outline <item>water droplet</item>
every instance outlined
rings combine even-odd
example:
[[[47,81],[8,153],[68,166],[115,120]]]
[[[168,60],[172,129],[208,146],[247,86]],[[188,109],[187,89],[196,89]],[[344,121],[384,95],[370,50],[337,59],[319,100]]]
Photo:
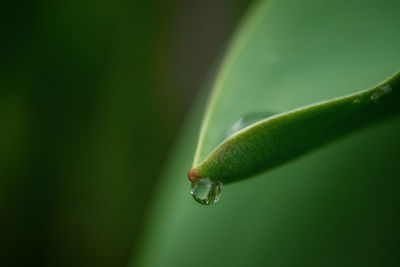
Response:
[[[380,96],[380,94],[376,93],[375,93],[371,95],[371,100],[375,101],[376,102],[377,102]]]
[[[192,179],[191,187],[191,191],[190,192],[194,199],[199,203],[205,205],[209,205],[214,203],[218,201],[220,197],[222,188],[222,183],[218,182],[214,182],[212,181],[208,178],[194,178],[196,179]]]
[[[384,84],[386,85],[383,85],[379,87],[383,93],[388,93],[392,91],[392,89],[390,85],[388,84]]]
[[[228,129],[227,133],[227,137],[228,137],[250,125],[258,121],[266,118],[276,114],[277,113],[269,112],[262,112],[258,113],[254,113],[250,114],[244,116],[233,124],[231,128]]]
[[[379,90],[372,94],[370,98],[374,101],[377,102],[378,102],[379,98],[386,94],[391,92],[392,91],[392,87],[388,84],[383,85],[379,86]]]
[[[358,96],[353,99],[353,103],[355,103],[356,104],[361,102],[361,97]]]

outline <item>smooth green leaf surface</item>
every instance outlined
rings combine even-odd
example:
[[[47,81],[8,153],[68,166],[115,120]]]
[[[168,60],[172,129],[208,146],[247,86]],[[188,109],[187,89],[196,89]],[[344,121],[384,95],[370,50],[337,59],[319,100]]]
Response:
[[[234,183],[224,188],[221,201],[210,207],[201,206],[189,196],[189,184],[185,176],[193,158],[204,104],[202,100],[189,121],[167,169],[148,223],[141,259],[132,266],[399,266],[398,245],[400,241],[398,207],[400,203],[399,181],[400,121],[399,117],[371,126],[296,160],[242,183]],[[217,78],[202,134],[201,149],[197,151],[197,163],[201,161],[226,138],[226,133],[236,121],[248,114],[263,112],[278,113],[362,90],[378,83],[399,69],[400,25],[400,1],[365,1],[277,0],[260,2],[252,8],[232,45]]]
[[[372,88],[349,95],[313,104],[265,118],[250,125],[232,135],[222,143],[202,162],[198,166],[194,166],[189,173],[189,178],[193,181],[200,179],[208,179],[218,183],[227,184],[248,177],[286,162],[319,146],[367,125],[396,115],[400,110],[400,72],[391,78]]]
[[[206,113],[193,165],[197,165],[202,161],[227,137],[227,132],[234,123],[248,114],[259,112],[269,112],[280,113],[314,103],[353,93],[377,84],[391,75],[399,69],[400,56],[398,52],[399,42],[399,16],[395,14],[399,9],[398,1],[311,1],[274,0],[270,1],[261,1],[250,10],[248,17],[240,27],[217,77]]]

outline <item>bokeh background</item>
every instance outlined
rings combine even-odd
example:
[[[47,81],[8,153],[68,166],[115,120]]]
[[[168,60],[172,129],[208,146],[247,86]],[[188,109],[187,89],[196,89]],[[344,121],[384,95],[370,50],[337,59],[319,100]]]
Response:
[[[0,208],[0,266],[127,266],[140,241],[148,208],[162,168],[186,114],[211,70],[217,63],[234,28],[250,1],[241,0],[205,1],[114,1],[98,0],[78,1],[61,0],[57,1],[18,1],[3,3],[0,12]]]

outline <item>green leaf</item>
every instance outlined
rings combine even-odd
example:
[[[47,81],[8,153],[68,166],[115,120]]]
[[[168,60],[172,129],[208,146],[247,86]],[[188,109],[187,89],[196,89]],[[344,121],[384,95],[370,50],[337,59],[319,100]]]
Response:
[[[398,252],[400,219],[398,215],[400,179],[399,157],[400,145],[400,118],[396,117],[370,126],[271,171],[262,173],[251,179],[224,187],[221,201],[210,207],[197,204],[189,195],[189,183],[184,177],[192,160],[204,102],[200,101],[187,124],[164,175],[148,224],[140,259],[132,266],[373,266],[399,266]],[[195,163],[200,163],[225,139],[230,128],[240,119],[250,114],[267,112],[282,113],[314,103],[353,93],[379,83],[398,70],[400,59],[399,46],[400,2],[373,0],[361,1],[277,0],[260,2],[251,9],[233,42],[218,76],[203,132],[202,146]]]
[[[373,3],[359,8],[355,2],[338,2],[326,4],[320,1],[295,2],[275,1],[263,1],[254,7],[246,21],[240,28],[236,37],[216,80],[206,112],[193,164],[193,169],[189,176],[207,178],[228,183],[254,174],[261,170],[275,166],[349,130],[365,124],[354,122],[359,117],[368,117],[372,120],[376,120],[375,116],[360,113],[360,108],[356,108],[352,105],[347,106],[347,113],[338,112],[338,116],[349,116],[347,126],[343,121],[335,135],[332,131],[328,133],[316,123],[310,125],[316,132],[306,131],[306,122],[298,121],[298,125],[289,125],[298,134],[278,129],[272,134],[268,131],[269,123],[265,125],[263,134],[259,131],[252,131],[253,135],[257,135],[259,140],[253,140],[251,147],[237,140],[247,140],[245,132],[221,145],[227,137],[228,129],[246,115],[258,112],[286,113],[303,106],[356,92],[361,86],[368,87],[379,82],[399,68],[399,62],[395,46],[399,38],[394,34],[399,24],[384,8],[391,8],[390,3],[383,4],[379,13],[375,12]],[[375,115],[377,109],[390,109],[389,114],[393,112],[393,108],[384,107],[379,108],[373,107]],[[358,114],[352,117],[348,108],[357,110]],[[383,17],[375,19],[373,25],[369,25],[372,16],[379,16]],[[326,114],[334,124],[335,114]],[[366,111],[371,113],[371,108],[359,103]],[[400,101],[391,96],[392,106]],[[331,127],[324,118],[321,122],[327,127]],[[275,129],[279,118],[273,117]],[[358,66],[362,66],[362,71],[356,72]],[[350,59],[357,62],[346,63]],[[374,66],[382,66],[378,71]],[[321,108],[319,114],[327,109]],[[328,6],[330,12],[324,12]],[[381,41],[389,38],[390,42]],[[340,19],[335,15],[341,13]],[[288,123],[280,126],[287,127]],[[347,10],[342,12],[344,6]],[[282,116],[287,120],[288,116]]]
[[[399,39],[398,28],[400,23],[395,11],[399,9],[397,1],[387,1],[383,2],[369,1],[361,6],[358,1],[312,1],[277,0],[273,1],[261,1],[252,7],[235,36],[215,81],[203,124],[193,166],[196,166],[208,156],[217,146],[225,140],[227,131],[236,121],[249,114],[261,112],[281,113],[307,105],[353,93],[379,83],[399,69],[400,56],[397,51]]]
[[[193,167],[189,174],[189,178],[196,183],[200,178],[213,180],[215,184],[219,182],[226,184],[249,177],[261,171],[272,168],[334,139],[373,122],[386,119],[400,111],[400,73],[375,87],[349,95],[314,104],[287,112],[278,114],[256,122],[232,135],[221,144],[202,162],[198,165]]]

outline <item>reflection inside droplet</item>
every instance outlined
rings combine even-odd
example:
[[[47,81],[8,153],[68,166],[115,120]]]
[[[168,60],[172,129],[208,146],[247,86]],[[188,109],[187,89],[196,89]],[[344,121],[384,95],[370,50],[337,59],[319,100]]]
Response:
[[[228,129],[227,133],[227,137],[228,137],[246,127],[256,122],[276,114],[277,113],[269,112],[261,112],[257,113],[252,113],[244,116],[233,124],[231,128]]]
[[[223,183],[218,182],[214,182],[207,178],[196,179],[198,178],[192,180],[191,186],[191,190],[190,192],[194,199],[199,203],[205,205],[209,205],[214,203],[218,201],[221,194],[222,184]]]

